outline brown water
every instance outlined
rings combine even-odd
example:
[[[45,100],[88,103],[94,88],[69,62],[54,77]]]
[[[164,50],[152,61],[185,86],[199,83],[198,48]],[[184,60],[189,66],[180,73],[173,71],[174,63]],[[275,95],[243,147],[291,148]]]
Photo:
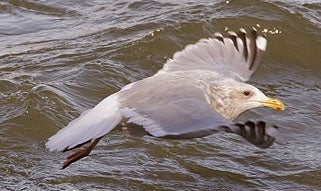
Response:
[[[118,1],[88,0],[90,1],[62,0],[49,1],[25,0],[1,0],[0,5],[0,185],[0,190],[217,190],[321,190],[321,19],[321,4],[319,0],[285,1],[251,0],[209,1]],[[281,127],[276,142],[271,148],[264,150],[258,149],[237,136],[218,134],[204,138],[187,140],[168,140],[146,137],[139,139],[117,131],[107,136],[106,141],[101,142],[90,156],[64,170],[60,170],[63,160],[70,153],[51,153],[46,150],[44,145],[47,139],[86,109],[91,108],[102,99],[129,83],[153,75],[174,52],[180,50],[186,45],[211,36],[213,32],[255,26],[262,32],[266,33],[269,41],[267,54],[263,57],[263,65],[250,82],[263,90],[266,94],[283,100],[287,106],[285,111],[277,112],[262,108],[251,111],[240,118],[262,119]]]

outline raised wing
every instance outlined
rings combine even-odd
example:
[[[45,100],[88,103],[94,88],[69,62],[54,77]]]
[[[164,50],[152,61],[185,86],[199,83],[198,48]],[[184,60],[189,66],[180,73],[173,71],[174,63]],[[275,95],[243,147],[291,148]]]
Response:
[[[184,50],[174,53],[173,59],[169,59],[158,73],[189,70],[210,70],[218,73],[225,77],[229,77],[239,81],[245,81],[249,80],[251,76],[257,69],[261,60],[263,53],[266,49],[267,41],[265,37],[257,36],[257,32],[254,27],[249,34],[243,28],[237,33],[229,31],[227,36],[217,33],[214,34],[215,38],[202,39],[195,44],[186,46]]]

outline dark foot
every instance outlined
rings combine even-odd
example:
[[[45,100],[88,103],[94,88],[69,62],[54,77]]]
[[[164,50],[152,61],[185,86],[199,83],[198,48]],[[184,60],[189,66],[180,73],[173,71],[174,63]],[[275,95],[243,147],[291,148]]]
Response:
[[[70,165],[71,164],[89,155],[93,148],[95,147],[102,137],[95,139],[89,144],[91,145],[85,146],[76,151],[71,155],[68,157],[67,158],[63,165],[62,169],[64,169]]]

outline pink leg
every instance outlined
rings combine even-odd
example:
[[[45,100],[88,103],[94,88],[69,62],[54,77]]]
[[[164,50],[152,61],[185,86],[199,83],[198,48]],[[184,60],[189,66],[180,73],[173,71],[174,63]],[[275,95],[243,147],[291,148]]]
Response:
[[[99,138],[93,140],[90,144],[90,145],[79,148],[79,150],[75,151],[72,155],[68,156],[66,160],[63,165],[62,169],[64,169],[70,165],[71,164],[89,155],[92,150],[97,144],[101,139],[103,137],[99,137]]]

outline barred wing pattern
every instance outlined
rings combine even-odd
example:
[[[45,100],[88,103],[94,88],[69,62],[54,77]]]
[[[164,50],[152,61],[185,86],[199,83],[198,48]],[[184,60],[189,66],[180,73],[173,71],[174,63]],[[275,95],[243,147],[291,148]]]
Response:
[[[254,27],[249,34],[244,29],[240,29],[238,33],[232,32],[228,32],[227,37],[219,33],[215,33],[214,38],[202,39],[195,44],[187,45],[184,50],[174,53],[173,59],[169,59],[158,73],[188,70],[210,70],[218,73],[225,77],[229,77],[239,81],[248,81],[253,73],[256,71],[262,58],[263,52],[266,50],[267,42],[266,38],[262,36],[257,36],[257,30]]]

